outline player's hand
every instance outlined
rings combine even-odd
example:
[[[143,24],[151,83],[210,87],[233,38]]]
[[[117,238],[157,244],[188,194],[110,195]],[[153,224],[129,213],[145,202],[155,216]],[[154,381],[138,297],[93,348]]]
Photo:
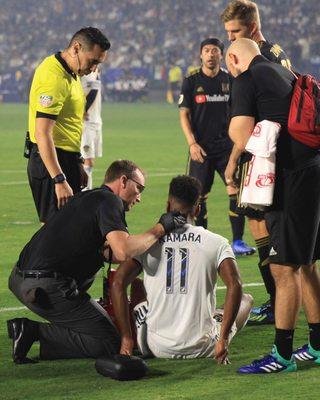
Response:
[[[215,355],[214,357],[218,364],[230,364],[230,362],[228,358],[228,341],[220,338],[218,342],[216,343],[215,348]]]
[[[134,342],[132,338],[127,336],[123,336],[121,340],[120,354],[125,355],[132,355],[133,348],[134,346]]]
[[[203,163],[207,155],[203,148],[197,143],[195,142],[189,146],[190,156],[192,160],[199,163]]]
[[[181,227],[187,222],[186,217],[181,214],[178,212],[167,212],[160,217],[159,222],[163,227],[166,234],[169,233],[174,230]]]
[[[88,112],[84,112],[84,113],[83,117],[84,121],[88,121],[89,120],[89,116]]]
[[[61,183],[59,183],[55,184],[55,191],[57,199],[57,204],[58,210],[68,202],[69,198],[73,196],[73,191],[66,180]]]
[[[237,166],[237,162],[231,159],[229,159],[227,166],[224,173],[225,177],[226,183],[228,186],[237,187],[237,186],[234,180],[234,176]]]
[[[86,187],[88,183],[88,176],[84,169],[84,164],[80,163],[79,162],[80,178],[80,188],[82,189]]]

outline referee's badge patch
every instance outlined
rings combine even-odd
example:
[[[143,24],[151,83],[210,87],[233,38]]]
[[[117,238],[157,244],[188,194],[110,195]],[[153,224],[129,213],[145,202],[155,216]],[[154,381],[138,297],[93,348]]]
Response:
[[[41,94],[39,98],[39,102],[41,106],[46,107],[50,107],[53,103],[53,96],[42,94]]]
[[[182,103],[184,99],[184,95],[182,94],[180,94],[178,102],[179,105],[182,104]]]

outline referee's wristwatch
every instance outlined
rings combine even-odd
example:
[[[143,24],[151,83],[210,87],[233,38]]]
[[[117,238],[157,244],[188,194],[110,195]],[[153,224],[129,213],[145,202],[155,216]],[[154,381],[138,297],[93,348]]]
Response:
[[[62,182],[66,181],[66,176],[62,173],[57,175],[53,178],[54,184],[64,183]]]

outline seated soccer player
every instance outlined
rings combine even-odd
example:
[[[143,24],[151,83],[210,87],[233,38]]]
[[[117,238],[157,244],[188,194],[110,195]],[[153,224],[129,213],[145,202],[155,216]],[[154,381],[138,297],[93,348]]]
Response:
[[[171,180],[167,209],[178,211],[187,216],[188,222],[184,227],[166,235],[141,256],[121,264],[115,276],[112,286],[112,298],[114,310],[121,336],[121,354],[132,354],[134,343],[129,321],[129,314],[126,291],[129,284],[135,281],[131,288],[132,295],[131,302],[134,307],[138,347],[143,355],[152,354],[157,357],[166,358],[183,358],[214,357],[218,363],[228,363],[228,350],[229,344],[235,333],[245,325],[250,312],[253,300],[249,294],[243,294],[239,273],[233,252],[226,239],[203,228],[192,224],[199,210],[200,184],[198,180],[189,176],[179,176]],[[218,273],[227,287],[223,309],[216,310],[216,286]],[[135,279],[142,269],[144,273],[144,289]]]

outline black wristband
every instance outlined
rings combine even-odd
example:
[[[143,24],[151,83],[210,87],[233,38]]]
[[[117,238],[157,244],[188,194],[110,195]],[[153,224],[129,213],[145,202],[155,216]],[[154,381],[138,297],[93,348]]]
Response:
[[[53,178],[54,184],[64,183],[62,182],[66,181],[66,176],[62,173],[57,175]]]

